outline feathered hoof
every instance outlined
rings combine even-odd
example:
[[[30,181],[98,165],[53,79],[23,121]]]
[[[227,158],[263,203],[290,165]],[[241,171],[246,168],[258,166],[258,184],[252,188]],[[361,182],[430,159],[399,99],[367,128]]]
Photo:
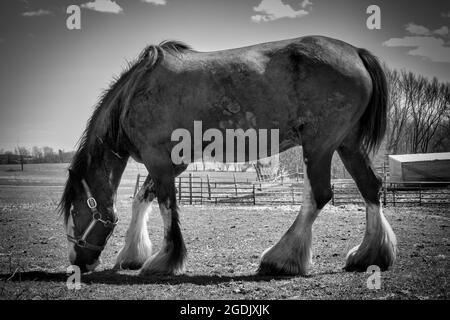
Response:
[[[115,270],[137,270],[141,268],[144,264],[152,255],[152,247],[150,242],[144,246],[142,245],[132,249],[128,247],[122,249],[117,256],[115,264],[113,268]]]
[[[165,275],[179,275],[184,273],[185,269],[184,256],[177,259],[171,256],[170,252],[166,253],[160,253],[147,260],[141,269],[139,275],[142,276]]]
[[[263,276],[305,276],[307,275],[306,271],[301,268],[300,268],[294,264],[286,265],[281,266],[277,264],[264,262],[261,262],[259,267],[257,271],[257,274]]]
[[[274,247],[264,253],[257,271],[258,274],[265,276],[269,275],[274,276],[306,276],[308,269],[310,263],[308,255],[297,254],[291,253],[287,254],[279,251],[281,250]]]
[[[366,272],[370,266],[375,266],[379,267],[381,271],[385,271],[389,269],[394,263],[396,259],[396,250],[395,246],[386,244],[376,249],[361,248],[361,246],[357,246],[350,250],[347,256],[346,264],[343,270],[349,271]]]
[[[141,268],[143,264],[143,262],[129,261],[126,261],[122,262],[116,262],[116,263],[113,268],[115,270],[137,270]]]

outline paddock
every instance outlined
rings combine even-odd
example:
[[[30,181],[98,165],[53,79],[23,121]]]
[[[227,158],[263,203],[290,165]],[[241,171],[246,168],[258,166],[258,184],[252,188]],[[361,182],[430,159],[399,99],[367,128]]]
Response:
[[[26,165],[24,173],[16,171],[14,167],[0,166],[0,299],[449,299],[450,212],[447,205],[421,206],[388,206],[384,213],[398,236],[398,261],[389,271],[381,273],[381,289],[367,289],[368,274],[342,271],[348,249],[359,243],[365,231],[365,208],[359,204],[327,205],[314,226],[313,265],[307,277],[264,277],[255,275],[261,252],[276,242],[296,217],[300,204],[271,205],[181,204],[181,224],[189,254],[186,273],[180,276],[139,277],[137,271],[111,272],[115,256],[123,244],[126,229],[131,217],[131,202],[138,168],[132,165],[128,166],[119,189],[117,204],[120,221],[102,256],[102,263],[95,273],[81,275],[81,290],[69,290],[66,285],[67,275],[67,241],[55,208],[61,194],[67,165]],[[156,247],[161,241],[163,232],[158,207],[154,205],[148,224],[151,239]]]

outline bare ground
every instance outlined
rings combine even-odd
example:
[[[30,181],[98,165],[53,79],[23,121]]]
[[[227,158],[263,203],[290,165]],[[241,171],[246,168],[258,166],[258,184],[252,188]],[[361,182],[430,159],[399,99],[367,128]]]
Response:
[[[343,272],[346,252],[361,241],[365,226],[365,213],[363,208],[356,206],[326,207],[314,224],[313,251],[314,264],[308,277],[286,277],[282,278],[260,277],[255,275],[261,253],[269,246],[274,244],[289,227],[298,211],[298,206],[267,207],[257,206],[238,207],[234,206],[182,206],[181,224],[189,255],[186,274],[182,276],[141,278],[136,271],[123,271],[116,273],[111,270],[115,256],[121,247],[130,217],[131,200],[129,196],[130,190],[122,191],[119,195],[118,208],[121,220],[102,255],[103,262],[96,272],[82,276],[82,289],[69,291],[66,286],[68,261],[62,221],[54,211],[61,192],[61,187],[0,186],[0,299],[449,299],[450,211],[448,207],[434,208],[417,207],[411,208],[386,208],[385,213],[397,236],[399,252],[397,264],[390,270],[381,274],[381,290],[369,290],[366,285],[368,274]],[[162,233],[162,225],[158,210],[155,205],[148,224],[155,251],[160,246]]]

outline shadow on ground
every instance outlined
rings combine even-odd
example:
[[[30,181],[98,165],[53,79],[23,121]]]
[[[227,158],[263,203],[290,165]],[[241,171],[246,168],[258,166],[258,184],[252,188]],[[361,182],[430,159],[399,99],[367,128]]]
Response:
[[[126,274],[112,270],[105,270],[82,275],[82,282],[88,284],[104,284],[125,285],[148,284],[172,284],[170,285],[183,284],[208,285],[240,281],[245,282],[268,282],[272,280],[287,280],[295,278],[300,276],[264,276],[255,274],[245,275],[226,276],[216,275],[187,275],[169,276],[159,275],[142,277],[136,274]],[[13,275],[9,274],[0,274],[0,280],[17,282],[26,281],[49,282],[65,282],[70,275],[66,273],[62,272],[30,271],[18,272]],[[341,272],[335,271],[321,273],[324,274],[335,274]],[[306,279],[313,275],[301,276]]]

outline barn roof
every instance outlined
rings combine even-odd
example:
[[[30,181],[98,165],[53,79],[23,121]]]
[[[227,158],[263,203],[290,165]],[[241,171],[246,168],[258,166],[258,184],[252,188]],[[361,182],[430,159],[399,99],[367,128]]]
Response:
[[[450,160],[450,152],[447,152],[443,153],[429,153],[413,154],[393,155],[389,155],[389,157],[400,162],[420,162],[424,161],[445,160]]]

